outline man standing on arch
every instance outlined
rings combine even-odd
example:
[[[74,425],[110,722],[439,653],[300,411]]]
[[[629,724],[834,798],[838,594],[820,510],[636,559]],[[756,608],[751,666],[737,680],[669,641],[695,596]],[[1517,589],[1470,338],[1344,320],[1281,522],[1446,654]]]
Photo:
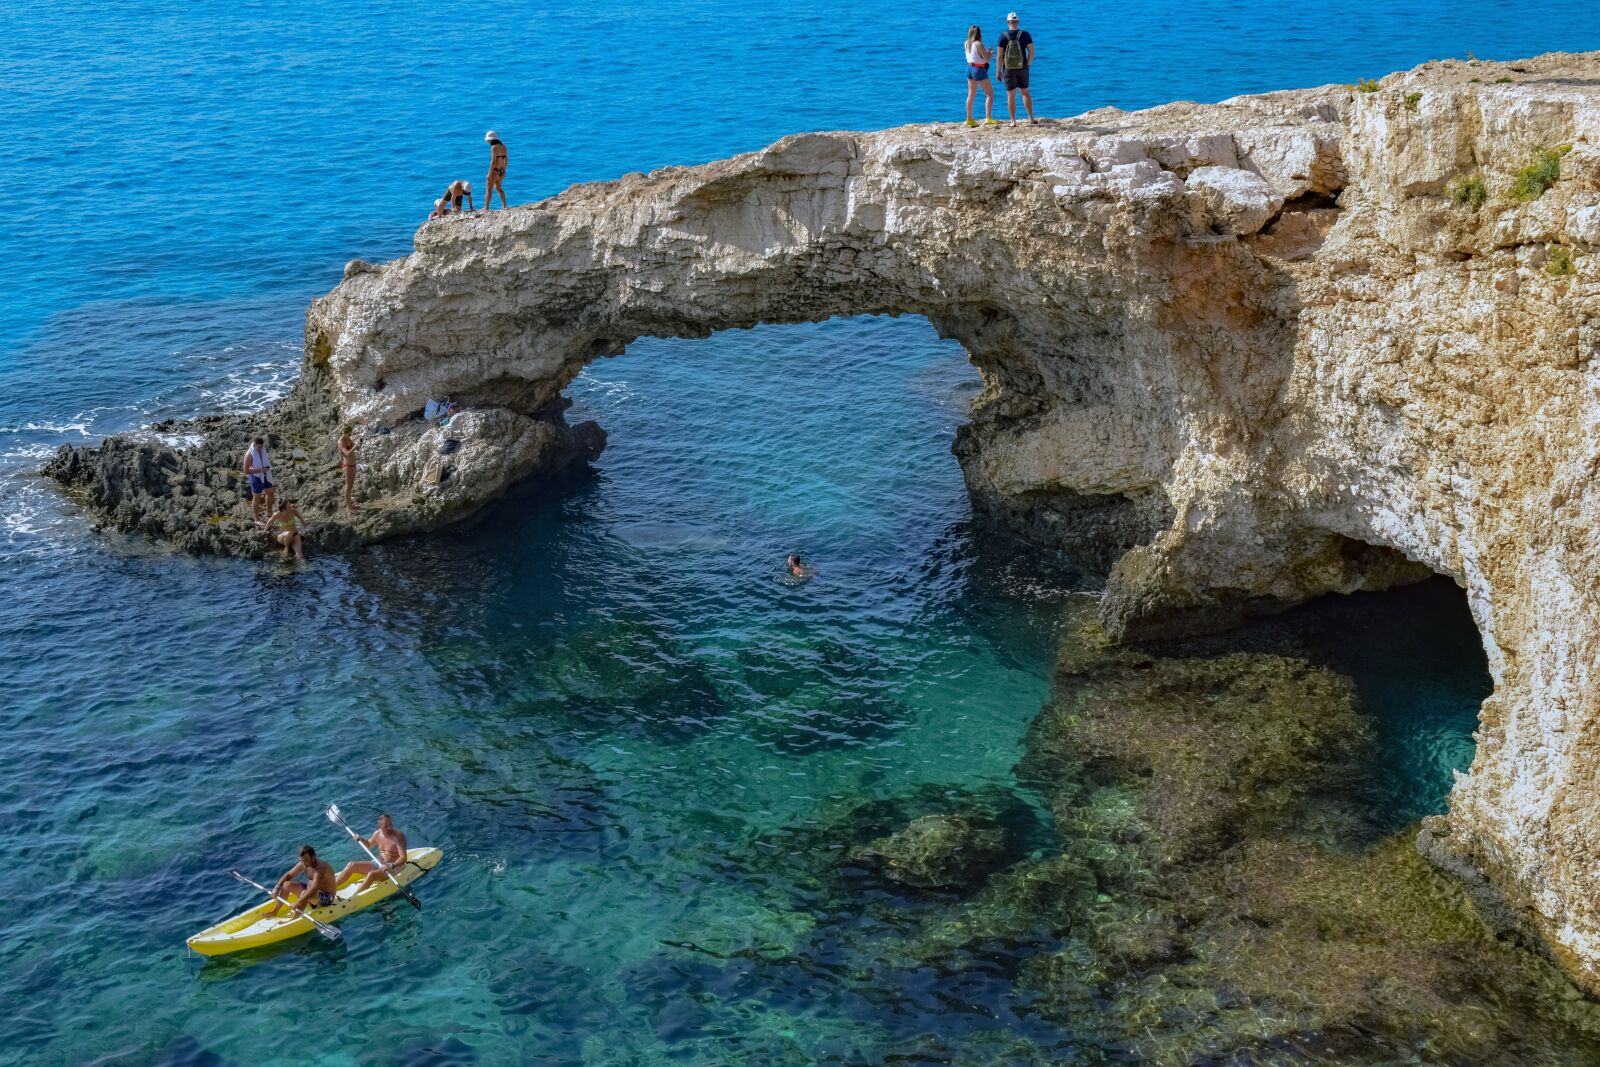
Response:
[[[1002,33],[997,44],[999,74],[1003,77],[1011,123],[1017,124],[1015,92],[1021,91],[1029,123],[1036,123],[1029,87],[1029,72],[1034,56],[1034,46],[1031,34],[1021,28],[1018,14],[1014,11],[1007,15],[1007,30]]]

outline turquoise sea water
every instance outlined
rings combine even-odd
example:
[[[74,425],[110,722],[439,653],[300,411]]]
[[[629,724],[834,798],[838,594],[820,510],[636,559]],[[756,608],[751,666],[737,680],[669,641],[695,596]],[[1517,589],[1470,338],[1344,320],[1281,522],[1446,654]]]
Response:
[[[1073,1034],[1036,1030],[1008,999],[1007,982],[867,966],[838,947],[879,919],[845,911],[783,863],[783,842],[852,802],[925,788],[1009,790],[1024,728],[1045,695],[1061,605],[1081,592],[1053,587],[973,533],[949,441],[976,382],[960,351],[917,320],[854,320],[643,344],[590,370],[572,394],[613,436],[596,473],[566,488],[522,491],[467,529],[284,572],[267,565],[178,557],[152,545],[93,536],[75,511],[29,473],[54,448],[173,416],[258,407],[293,380],[305,302],[334,284],[344,259],[399,256],[445,181],[484,176],[483,130],[493,125],[511,145],[510,195],[528,201],[580,180],[755,148],[787,132],[957,118],[965,91],[955,45],[974,19],[994,37],[1003,13],[938,2],[876,9],[791,3],[552,5],[39,4],[0,17],[0,179],[19,193],[0,243],[10,285],[0,308],[0,759],[0,1002],[8,1011],[2,1063],[907,1062],[1006,1026],[1067,1054]],[[1438,55],[1505,57],[1593,45],[1596,20],[1586,5],[1388,3],[1273,13],[1233,2],[1053,5],[1023,12],[1040,48],[1034,94],[1045,115],[1375,76]],[[307,942],[239,966],[186,960],[182,937],[245,905],[229,865],[272,877],[303,839],[350,858],[319,812],[332,799],[366,821],[381,807],[448,858],[421,886],[424,914],[392,903],[349,922],[340,945]],[[1415,655],[1402,650],[1406,623],[1329,629],[1329,657],[1344,656],[1382,725],[1396,798],[1408,818],[1436,808],[1469,747],[1482,670],[1455,603],[1422,595],[1401,608],[1448,620]],[[776,562],[790,549],[813,556],[822,576],[803,588],[780,581]]]

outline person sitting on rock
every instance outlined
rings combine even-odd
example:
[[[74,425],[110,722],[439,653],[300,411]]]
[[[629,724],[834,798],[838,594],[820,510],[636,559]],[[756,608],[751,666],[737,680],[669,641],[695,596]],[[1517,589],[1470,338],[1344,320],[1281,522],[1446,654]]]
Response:
[[[466,203],[466,210],[474,210],[472,188],[470,182],[456,180],[449,185],[441,199],[454,213],[459,214],[463,213],[463,199]]]
[[[277,528],[273,536],[275,540],[282,548],[282,559],[286,562],[292,549],[297,562],[305,563],[303,552],[303,539],[299,526],[302,517],[292,501],[286,499],[270,521],[272,525]]]
[[[267,516],[273,515],[274,507],[275,488],[271,476],[271,463],[265,437],[257,435],[244,455],[242,470],[247,479],[251,496],[251,511],[257,526],[264,529],[266,524],[263,518],[263,507]]]

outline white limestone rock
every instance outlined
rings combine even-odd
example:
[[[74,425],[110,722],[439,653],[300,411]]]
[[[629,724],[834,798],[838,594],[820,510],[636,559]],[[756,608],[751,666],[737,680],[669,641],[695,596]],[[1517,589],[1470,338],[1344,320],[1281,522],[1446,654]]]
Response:
[[[1193,171],[1186,180],[1187,193],[1206,223],[1220,232],[1243,236],[1258,232],[1283,206],[1283,199],[1275,195],[1266,180],[1258,174],[1235,168],[1209,166]]]

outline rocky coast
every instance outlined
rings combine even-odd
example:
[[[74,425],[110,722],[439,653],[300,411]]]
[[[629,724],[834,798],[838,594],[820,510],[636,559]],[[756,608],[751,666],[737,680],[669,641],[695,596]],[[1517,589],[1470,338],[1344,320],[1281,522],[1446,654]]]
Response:
[[[1417,842],[1429,860],[1457,877],[1498,925],[1530,934],[1589,992],[1600,991],[1600,915],[1592,859],[1600,850],[1600,699],[1589,680],[1600,649],[1595,428],[1600,419],[1600,54],[1501,62],[1441,61],[1371,82],[1129,112],[1105,109],[1023,130],[971,131],[950,124],[799,136],[735,159],[578,186],[536,205],[422,226],[412,256],[382,266],[357,261],[307,315],[303,374],[291,397],[256,419],[202,420],[59,455],[48,470],[105,522],[206,551],[257,554],[234,475],[248,435],[268,428],[308,466],[296,486],[337,546],[430,529],[469,513],[520,479],[561,470],[596,454],[604,435],[563,421],[561,391],[586,366],[644,336],[701,336],[720,329],[863,314],[918,314],[963,344],[987,383],[955,445],[975,506],[1035,543],[1093,560],[1110,573],[1098,624],[1109,642],[1166,640],[1219,630],[1327,593],[1387,588],[1439,573],[1465,588],[1495,686],[1483,709],[1474,764]],[[1247,767],[1229,761],[1227,735],[1250,722],[1173,719],[1146,740],[1085,712],[1065,733],[1083,780],[1112,790],[1120,774],[1152,782],[1128,815],[1182,831],[1139,831],[1140,847],[1106,860],[1136,880],[1197,859],[1188,841],[1210,842],[1205,877],[1237,883],[1243,900],[1314,932],[1330,913],[1295,911],[1278,888],[1256,890],[1227,864],[1236,824],[1269,832],[1275,867],[1303,872],[1306,886],[1339,886],[1344,867],[1301,843],[1307,796],[1366,742],[1337,680],[1268,654],[1222,668],[1169,664],[1173,693],[1221,694],[1289,723]],[[951,832],[993,860],[1004,847],[985,819],[897,826],[858,843],[863,864]],[[333,516],[332,442],[342,424],[361,424],[366,508],[353,522]],[[1155,914],[1107,958],[1199,959],[1192,922]],[[1369,983],[1309,992],[1361,1019],[1381,1008]],[[1118,705],[1153,701],[1145,668],[1107,667]],[[469,409],[443,433],[417,420],[427,399],[448,394]],[[1373,847],[1395,878],[1433,879],[1404,844]],[[1228,798],[1221,808],[1175,778],[1174,752]],[[1283,958],[1257,957],[1249,980],[1269,985],[1290,968]],[[920,858],[904,860],[933,882],[958,876]],[[1071,798],[1054,802],[1058,821],[1080,817]],[[1034,763],[1051,780],[1049,744]]]

